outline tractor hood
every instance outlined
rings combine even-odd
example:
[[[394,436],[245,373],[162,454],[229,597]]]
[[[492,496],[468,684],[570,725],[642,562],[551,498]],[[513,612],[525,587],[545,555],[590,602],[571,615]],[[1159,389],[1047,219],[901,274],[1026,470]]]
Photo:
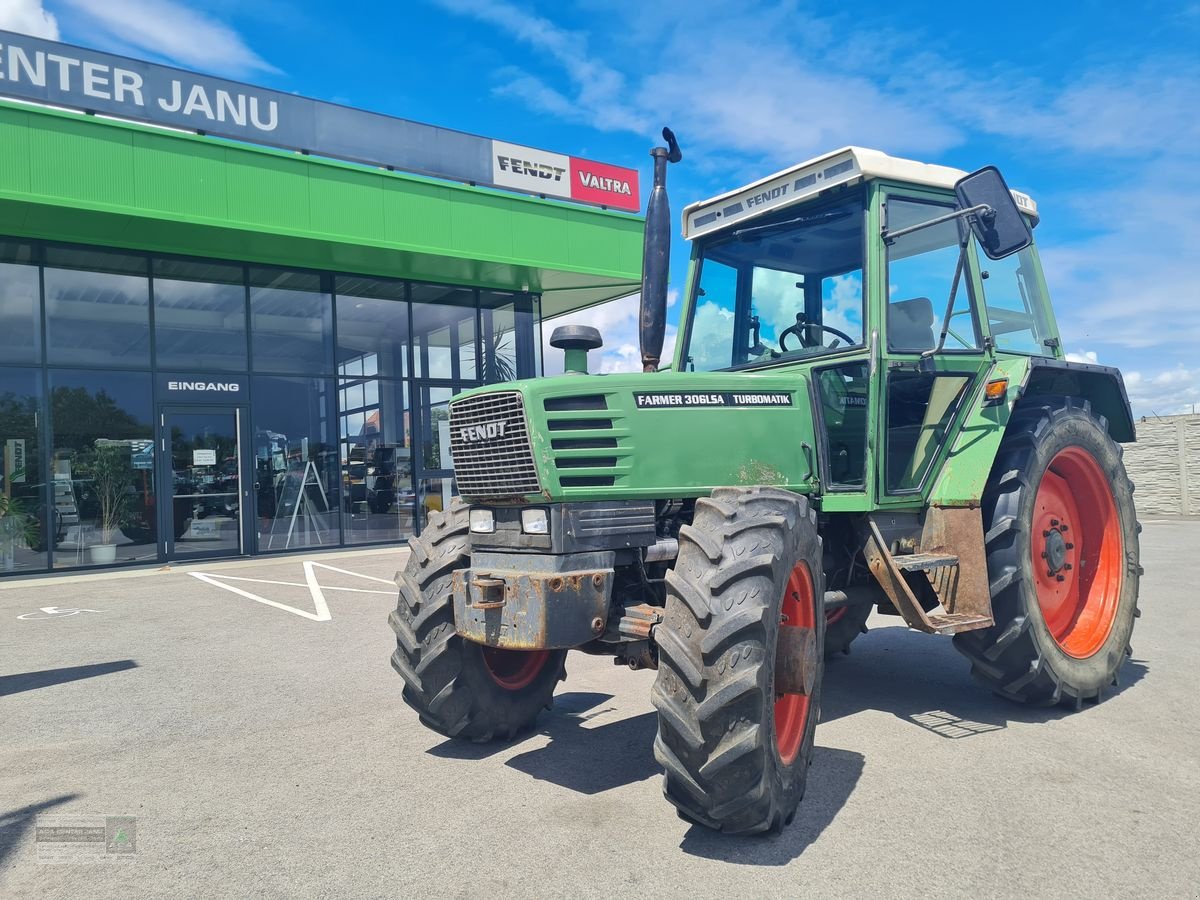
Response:
[[[802,492],[816,490],[814,426],[806,376],[793,372],[784,375],[667,372],[654,374],[570,375],[494,385],[464,393],[450,403],[450,439],[459,492],[469,499],[505,503],[614,499],[661,499],[705,496],[717,486],[771,484]]]

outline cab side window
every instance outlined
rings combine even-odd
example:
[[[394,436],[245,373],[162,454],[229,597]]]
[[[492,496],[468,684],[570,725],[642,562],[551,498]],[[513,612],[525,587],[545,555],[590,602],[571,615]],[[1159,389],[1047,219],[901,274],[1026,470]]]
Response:
[[[1044,342],[1051,335],[1045,315],[1047,304],[1036,270],[1031,250],[1027,249],[1000,260],[986,260],[981,257],[984,295],[990,330],[998,349],[1037,355],[1049,355]]]
[[[949,221],[904,235],[891,241],[888,248],[888,297],[887,320],[888,350],[917,353],[935,349],[941,331],[959,257],[960,235],[958,222]],[[973,313],[968,276],[965,271],[960,275],[944,347],[948,350],[969,350],[981,347]],[[891,198],[887,202],[887,226],[894,231],[932,219],[953,210],[951,206]]]

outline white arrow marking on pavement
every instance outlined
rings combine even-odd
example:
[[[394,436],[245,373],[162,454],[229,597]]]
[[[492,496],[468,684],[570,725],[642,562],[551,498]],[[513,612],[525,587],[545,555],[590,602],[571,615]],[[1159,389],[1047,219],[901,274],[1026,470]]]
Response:
[[[328,621],[332,618],[323,590],[336,590],[348,592],[391,595],[395,592],[332,586],[324,589],[317,580],[314,569],[318,567],[363,579],[391,585],[391,581],[311,561],[303,561],[305,583],[239,577],[195,572],[189,574],[200,580],[244,597],[294,614],[313,621]],[[314,604],[315,613],[299,609],[226,583],[228,581],[235,581],[308,588]]]

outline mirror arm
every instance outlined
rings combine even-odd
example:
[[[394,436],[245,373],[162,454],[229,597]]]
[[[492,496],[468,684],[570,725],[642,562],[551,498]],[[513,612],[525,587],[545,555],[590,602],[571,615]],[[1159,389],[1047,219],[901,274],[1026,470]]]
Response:
[[[925,361],[943,350],[945,341],[949,330],[950,318],[955,302],[957,293],[964,267],[968,242],[962,240],[960,247],[956,268],[938,342],[935,348],[921,352],[921,359]]]
[[[983,216],[995,216],[995,212],[987,203],[959,210],[936,217],[923,222],[893,231],[885,229],[882,233],[882,237],[885,242],[889,242],[898,238],[925,228],[977,214]]]

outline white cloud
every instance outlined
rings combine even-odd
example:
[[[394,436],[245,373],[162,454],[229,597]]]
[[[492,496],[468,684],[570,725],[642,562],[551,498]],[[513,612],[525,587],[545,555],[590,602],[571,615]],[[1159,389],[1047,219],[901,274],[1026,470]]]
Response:
[[[1148,375],[1136,370],[1124,373],[1125,384],[1135,416],[1161,416],[1192,413],[1200,406],[1200,369],[1189,369],[1182,366]]]
[[[1070,352],[1066,353],[1066,361],[1073,362],[1088,364],[1098,364],[1098,354],[1093,351],[1082,351],[1080,352]]]
[[[639,345],[639,322],[640,294],[635,294],[609,302],[579,312],[544,320],[543,325],[543,358],[545,375],[560,374],[563,370],[563,352],[550,346],[549,341],[554,329],[561,325],[573,324],[594,326],[600,331],[604,344],[602,348],[589,354],[589,371],[606,373],[623,372],[640,372],[642,367]],[[672,360],[677,333],[675,327],[667,325],[660,366]]]
[[[58,40],[60,35],[57,19],[54,15],[46,11],[41,0],[0,0],[0,29],[21,33],[52,40]]]
[[[254,52],[236,31],[219,21],[173,0],[62,0],[79,18],[79,24],[94,30],[90,43],[107,43],[117,49],[166,58],[189,67],[238,76],[254,72],[279,73],[278,69]]]
[[[533,14],[526,6],[519,7],[504,0],[434,0],[451,13],[469,16],[500,30],[552,60],[566,73],[573,94],[569,97],[546,84],[543,80],[516,67],[508,67],[500,72],[495,91],[519,98],[532,108],[567,120],[591,125],[602,130],[647,131],[647,120],[624,100],[627,94],[625,77],[614,68],[603,63],[590,48],[587,35],[559,27],[549,20]]]

